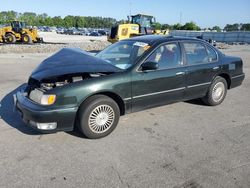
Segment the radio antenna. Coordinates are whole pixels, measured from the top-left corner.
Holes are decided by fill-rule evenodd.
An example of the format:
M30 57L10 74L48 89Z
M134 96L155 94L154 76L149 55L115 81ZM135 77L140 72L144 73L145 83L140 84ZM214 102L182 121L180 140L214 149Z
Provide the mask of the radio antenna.
M129 15L131 18L131 12L132 6L132 2L130 0L129 5Z

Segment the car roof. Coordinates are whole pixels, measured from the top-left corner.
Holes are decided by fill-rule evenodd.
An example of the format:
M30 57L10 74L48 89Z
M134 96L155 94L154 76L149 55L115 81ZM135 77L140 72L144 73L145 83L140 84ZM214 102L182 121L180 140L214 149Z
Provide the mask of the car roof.
M155 43L160 43L173 41L186 40L200 41L204 42L204 40L199 39L191 37L182 37L166 35L143 35L141 36L135 37L123 40L124 41L136 41L148 43L150 45L154 44Z

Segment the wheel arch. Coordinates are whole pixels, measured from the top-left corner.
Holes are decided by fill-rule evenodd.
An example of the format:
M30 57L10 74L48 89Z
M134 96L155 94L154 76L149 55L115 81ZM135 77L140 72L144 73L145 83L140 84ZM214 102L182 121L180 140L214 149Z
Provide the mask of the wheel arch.
M231 79L229 75L230 74L224 73L222 73L216 76L219 76L225 79L227 83L227 89L230 89L231 85Z
M11 31L7 31L9 32L5 32L5 37L7 34L11 34L15 36L16 37L15 33Z
M5 32L5 36L7 34L13 34L14 36L14 32L12 31L9 31Z
M122 98L117 94L113 92L107 91L103 91L101 92L95 93L87 97L82 101L81 102L79 106L80 107L85 101L91 97L95 96L96 95L103 95L109 97L114 100L117 104L120 110L120 115L122 115L120 116L125 115L125 104Z

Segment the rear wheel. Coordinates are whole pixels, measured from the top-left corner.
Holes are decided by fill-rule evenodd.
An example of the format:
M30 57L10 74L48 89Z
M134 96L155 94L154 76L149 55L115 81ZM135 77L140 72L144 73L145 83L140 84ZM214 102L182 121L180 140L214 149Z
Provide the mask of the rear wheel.
M32 43L32 39L31 38L28 34L24 34L23 36L22 34L22 42L27 44L31 44Z
M215 106L221 104L225 98L227 93L227 83L225 79L219 76L217 77L216 77L210 86L208 92L206 96L202 99L204 103L208 104L206 105Z
M84 102L81 106L79 110L78 117L79 122L78 126L81 132L87 137L93 139L101 138L106 136L112 132L116 127L118 123L120 115L120 111L118 106L116 102L112 99L106 96L102 95L97 95L92 97L91 97Z
M15 43L16 42L16 38L14 34L10 33L9 33L5 35L5 42L11 44Z

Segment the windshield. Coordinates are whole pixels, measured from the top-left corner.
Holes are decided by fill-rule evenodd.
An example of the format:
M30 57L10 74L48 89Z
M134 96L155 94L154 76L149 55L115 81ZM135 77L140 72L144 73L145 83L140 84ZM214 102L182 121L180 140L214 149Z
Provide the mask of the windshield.
M12 23L12 27L15 28L26 28L26 24L24 22L14 21Z
M138 58L150 47L147 43L142 42L130 41L120 41L122 42L118 42L108 47L96 55L96 57L100 58L117 67L121 69L127 69L132 65L133 65Z
M139 16L133 16L132 19L132 23L140 24L141 27L147 27L145 28L150 27L151 27L152 21L152 17L148 16L141 16L137 15Z

